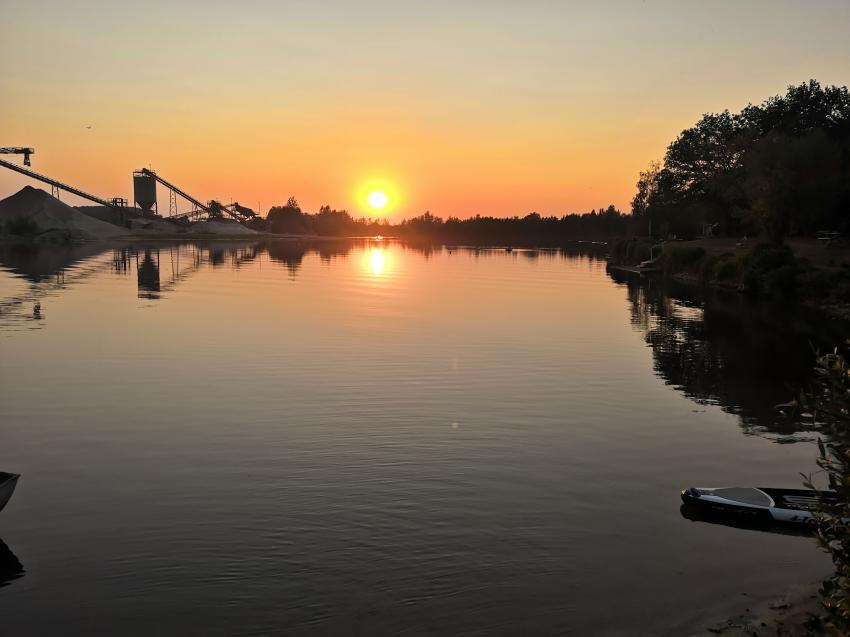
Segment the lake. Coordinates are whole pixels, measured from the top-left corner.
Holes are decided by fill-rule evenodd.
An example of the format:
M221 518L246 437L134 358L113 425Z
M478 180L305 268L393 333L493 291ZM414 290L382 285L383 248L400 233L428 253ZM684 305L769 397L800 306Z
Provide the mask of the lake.
M841 329L730 295L710 294L609 273L598 246L578 245L562 250L513 250L407 246L393 241L353 241L134 245L42 249L0 246L0 470L22 473L18 489L0 519L0 630L8 635L74 633L138 635L502 634L671 635L715 612L824 576L831 565L811 539L690 521L680 514L679 489L688 486L750 485L800 487L799 472L813 471L816 449L804 424L784 419L772 406L793 396L811 368L810 338L830 339Z

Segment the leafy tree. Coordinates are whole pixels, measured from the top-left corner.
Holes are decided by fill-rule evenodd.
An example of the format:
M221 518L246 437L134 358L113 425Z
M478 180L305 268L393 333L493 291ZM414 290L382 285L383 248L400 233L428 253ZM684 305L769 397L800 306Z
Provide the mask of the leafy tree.
M849 229L850 193L850 96L846 87L822 87L815 79L796 86L789 86L785 95L771 97L759 105L749 105L736 115L727 111L706 114L692 127L685 130L669 145L661 167L652 166L640 175L632 208L635 215L651 215L654 227L665 226L680 235L690 234L703 223L718 223L723 233L739 231L749 218L757 220L775 240L782 241L789 231L811 233L822 225L831 229Z
M748 155L746 163L745 189L749 197L753 213L762 220L772 240L781 244L789 230L812 235L827 218L845 186L843 182L848 176L841 164L841 151L837 144L831 140L822 129L817 128L795 137L782 133L770 134L757 142Z
M321 207L318 213L312 217L311 221L314 232L319 235L326 236L340 236L356 233L354 221L345 210L339 211L332 209L330 206L326 205Z
M270 231L279 234L306 234L309 229L304 215L295 197L290 197L284 206L271 207L267 216Z
M658 189L658 180L661 169L661 163L657 160L651 161L646 170L640 172L638 181L636 185L638 191L631 202L632 210L632 214L640 216L647 213L653 201L653 199Z

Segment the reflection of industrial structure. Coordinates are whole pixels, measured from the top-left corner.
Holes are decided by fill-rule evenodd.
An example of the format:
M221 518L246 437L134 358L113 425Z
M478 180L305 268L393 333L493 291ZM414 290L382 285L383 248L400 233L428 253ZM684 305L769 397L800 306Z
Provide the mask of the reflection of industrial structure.
M136 260L138 291L138 296L142 298L158 299L161 287L160 282L159 250L156 250L156 261L152 257L152 252L149 248L144 250L143 257L140 263L138 253L135 254Z
M202 218L219 219L227 217L242 223L255 220L259 217L252 209L242 206L237 202L223 204L215 200L210 200L205 204L151 170L143 168L133 172L133 188L134 202L141 210L143 215L159 215L157 200L157 183L169 190L169 214L164 217L176 221ZM127 207L128 201L123 198L104 199L47 176L7 161L0 159L1 166L50 185L52 195L58 198L60 191L65 191L103 206L121 210ZM34 149L29 147L0 147L0 154L23 154L25 166L30 166L30 155L34 154ZM192 207L189 211L179 212L177 206L178 196L190 203Z
M113 250L111 268L115 273L126 275L136 270L138 297L153 300L161 298L163 294L172 291L178 283L186 279L205 265L216 267L226 263L229 258L232 267L236 268L253 261L259 256L261 249L258 244L219 245L215 244L206 246L195 243L178 245L169 245L165 247L146 247L140 250L132 247L124 247Z

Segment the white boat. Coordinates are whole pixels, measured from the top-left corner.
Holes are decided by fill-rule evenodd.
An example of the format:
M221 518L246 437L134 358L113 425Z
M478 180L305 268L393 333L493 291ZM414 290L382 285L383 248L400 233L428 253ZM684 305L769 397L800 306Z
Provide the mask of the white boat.
M20 476L12 473L0 472L0 512L5 507L14 492L17 482Z
M836 492L789 489L742 487L725 487L723 488L689 488L682 491L681 496L684 503L716 515L723 515L762 523L775 522L802 525L816 525L817 522L812 513L821 503L834 504L838 499Z

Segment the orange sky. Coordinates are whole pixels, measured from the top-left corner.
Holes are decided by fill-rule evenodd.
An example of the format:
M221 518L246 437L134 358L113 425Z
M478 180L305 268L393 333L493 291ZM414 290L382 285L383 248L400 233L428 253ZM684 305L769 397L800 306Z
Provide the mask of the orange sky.
M368 215L361 193L368 184L383 183L391 193L389 216L394 220L428 210L440 215L566 213L613 203L627 210L638 172L681 130L708 110L738 109L814 76L825 83L847 84L850 77L850 2L681 3L664 1L593 3L428 2L135 2L14 2L0 0L0 145L34 145L33 168L105 197L131 195L131 171L147 165L201 199L235 200L265 210L294 194L308 211L325 204ZM0 195L9 195L30 180L2 169ZM167 195L160 192L160 202L167 211Z

